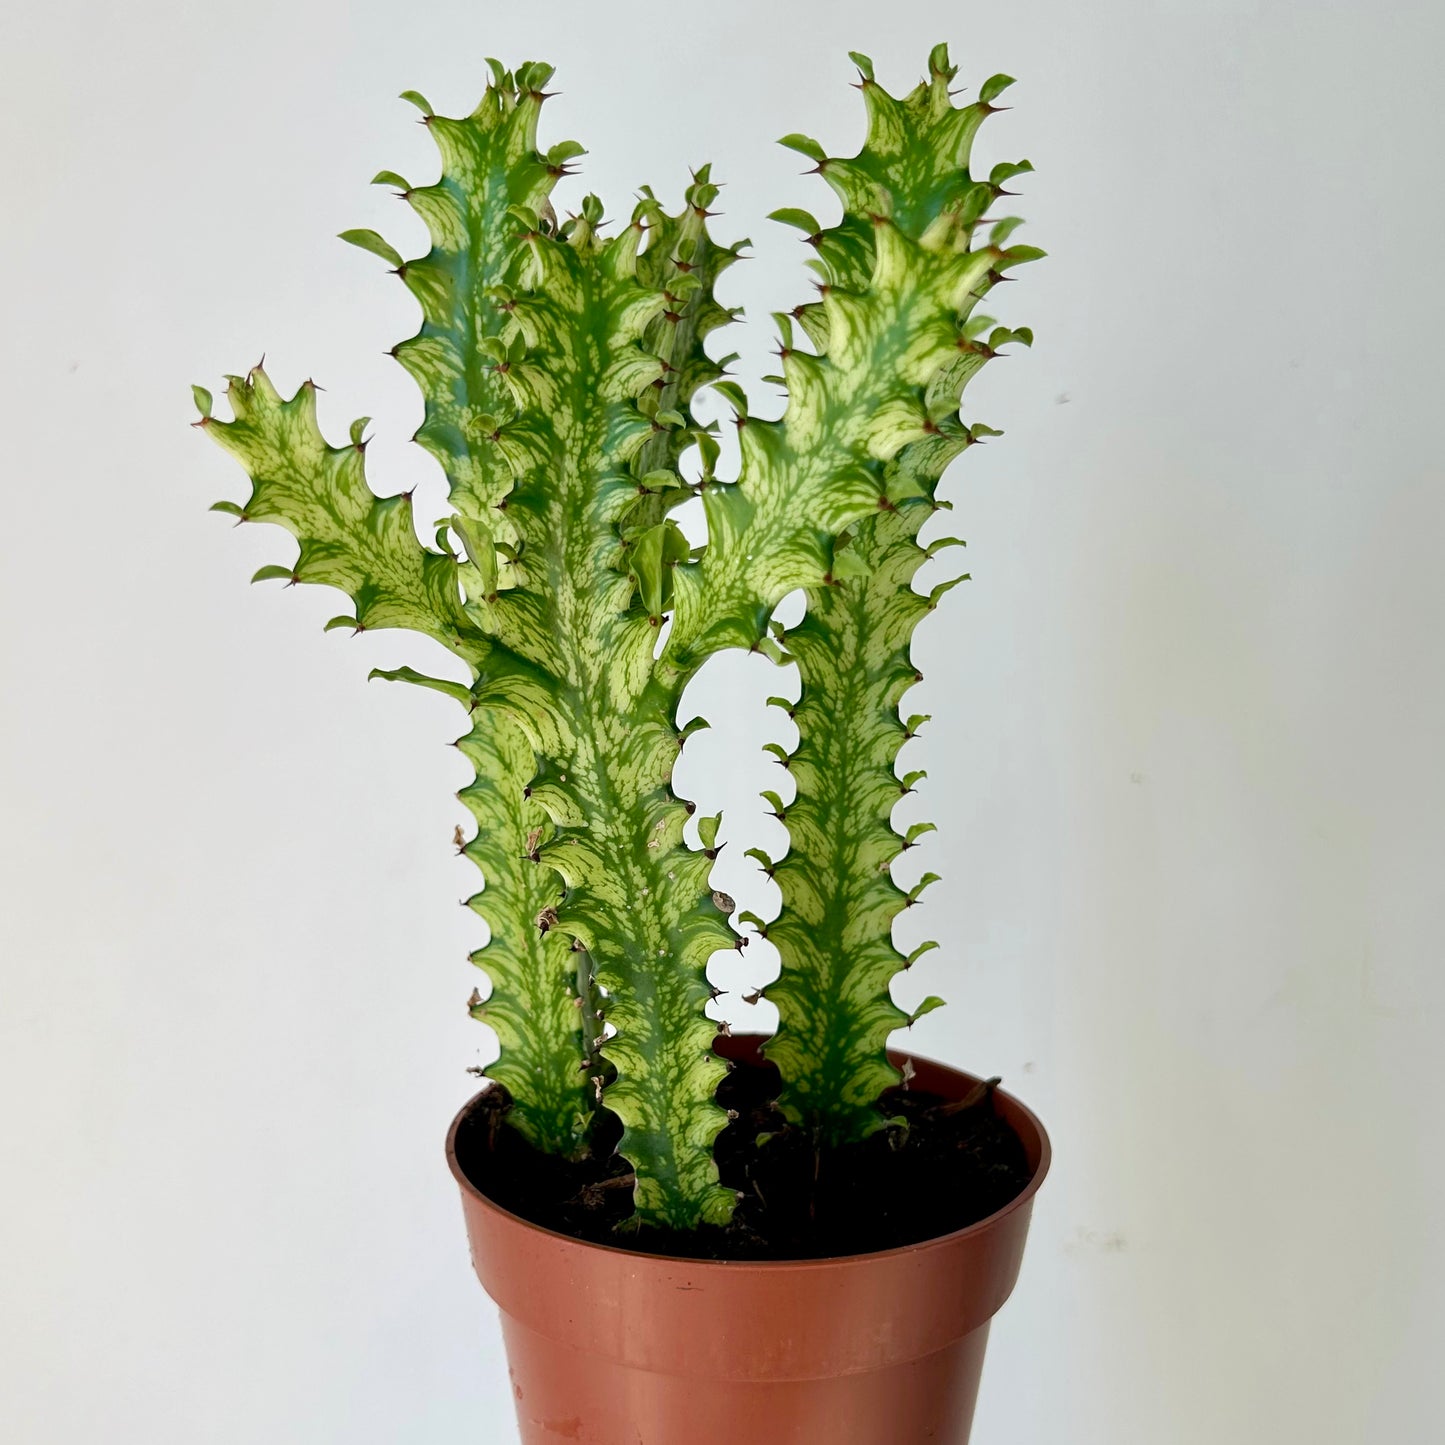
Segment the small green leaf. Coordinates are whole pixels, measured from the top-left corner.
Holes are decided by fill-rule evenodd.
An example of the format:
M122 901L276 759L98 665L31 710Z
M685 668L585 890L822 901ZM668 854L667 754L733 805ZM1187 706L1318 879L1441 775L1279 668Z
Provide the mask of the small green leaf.
M754 912L746 910L738 913L735 919L737 925L748 924L755 928L759 934L766 936L769 924Z
M909 903L915 902L926 888L940 880L939 875L930 872L924 874L922 878L907 892L906 896Z
M779 708L791 715L796 705L796 701L778 696L773 696L766 699L765 706L774 706Z
M924 1016L945 1005L945 1000L935 995L930 995L909 1015L908 1026L910 1027Z
M722 814L710 815L712 816L699 817L697 821L701 847L705 850L713 850L716 846L716 841Z
M466 685L448 680L434 678L419 672L407 665L396 669L373 669L368 675L368 680L400 681L438 691L457 700L470 709L473 701L470 690Z
M836 581L871 576L871 568L854 549L835 551L830 571L832 578Z
M365 429L371 420L370 416L365 416L355 419L349 428L349 435L354 446L361 447Z
M323 630L327 632L344 628L349 628L353 630L359 630L360 624L357 618L345 615L339 615L329 620L325 625Z
M971 580L971 573L965 573L957 577L937 585L928 593L928 605L930 609L936 608L939 601L947 592L964 581Z
M798 229L808 236L820 234L823 229L815 217L808 211L793 207L782 207L768 214L770 219Z
M339 233L339 238L348 243L374 254L387 261L395 268L401 268L404 263L400 254L376 232L365 228L356 228Z
M410 192L412 188L408 182L396 172L389 170L381 170L372 178L371 185L386 185L395 187L404 193Z
M759 863L765 873L771 874L776 865L773 859L761 848L754 847L746 850L744 856L748 857Z
M1015 83L1014 78L1002 73L998 73L986 80L980 89L979 100L988 105L1004 91Z
M978 183L971 186L965 193L959 207L959 219L965 226L974 224L988 209L995 197L992 187L985 183Z
M733 409L739 419L746 419L748 415L748 404L746 395L742 388L735 382L727 380L719 380L712 383L713 389L724 398Z
M1021 174L1032 172L1034 168L1027 159L1016 163L1001 163L993 167L989 176L990 183L996 187L1001 186L1009 180Z
M771 790L765 790L759 795L771 805L772 813L781 820L786 812L786 807L779 794Z
M905 792L912 791L918 782L926 778L927 774L926 770L914 770L904 775L900 780L900 784Z
M496 550L490 531L484 521L455 514L449 520L449 524L461 539L469 561L481 575L483 596L490 599L496 595L498 578Z
M820 144L815 140L799 133L792 133L781 138L778 144L802 154L821 164L827 159L826 154Z
M948 47L946 43L941 43L932 48L929 58L929 68L931 73L937 75L952 75L957 69L950 64Z
M194 402L201 416L205 418L211 418L213 401L212 395L206 388L193 384L191 388Z
M903 965L905 969L911 968L922 955L940 946L936 941L927 941L915 948L905 959Z
M904 724L905 730L910 738L917 735L922 726L931 720L931 715L923 714L910 715Z
M407 101L415 106L428 118L434 115L433 109L425 97L415 90L407 90L400 93L400 98Z
M858 52L848 51L849 57L858 69L864 79L870 81L874 80L874 70L873 63L869 57Z
M559 166L563 165L568 161L586 154L585 148L575 140L564 140L553 146L547 153L548 165Z
M786 766L790 760L791 754L782 744L775 742L768 742L763 745L763 750L771 754L782 764Z
M1012 234L1025 223L1021 217L1005 217L994 222L990 228L990 243L997 246L1004 246Z
M919 837L936 830L936 825L930 822L920 822L909 826L906 832L904 842L905 847L913 846Z
M963 539L950 536L946 536L937 539L930 543L925 550L926 557L931 558L940 551L952 546L966 547L968 543Z
M243 508L239 505L233 502L223 500L212 504L209 509L210 511L223 513L244 519L245 514Z
M659 617L670 603L673 589L672 568L688 559L690 548L685 536L675 522L669 519L644 531L629 551L629 570L636 583L641 600L650 617Z
M293 567L274 565L270 565L259 568L251 579L252 584L267 580L279 580L284 579L288 581L295 581L295 571Z
M694 734L710 727L709 721L700 715L692 719L679 730L679 743L684 742Z
M995 265L995 269L1000 271L1045 258L1047 253L1039 247L1027 245L1015 245L1004 251Z
M772 636L764 636L755 640L754 649L766 656L778 666L786 665L790 659Z

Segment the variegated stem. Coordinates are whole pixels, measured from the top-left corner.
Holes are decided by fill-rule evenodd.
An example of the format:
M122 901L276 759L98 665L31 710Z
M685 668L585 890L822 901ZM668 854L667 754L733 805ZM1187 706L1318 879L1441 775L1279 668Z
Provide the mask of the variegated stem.
M607 246L592 237L601 212L591 202L557 234L535 216L555 175L578 150L567 142L533 165L539 79L511 88L503 76L467 121L427 120L443 154L443 180L422 193L434 245L427 257L398 269L425 309L421 333L396 351L427 397L427 419L417 437L446 468L467 562L462 571L470 618L536 665L522 686L480 687L473 700L518 722L534 751L527 792L548 814L536 855L544 877L562 876L567 887L541 925L582 945L591 964L575 975L585 1035L605 1016L612 1032L603 1053L583 1039L587 1079L625 1121L622 1149L636 1166L638 1218L683 1225L725 1213L732 1198L716 1187L710 1142L725 1118L710 1099L722 1066L709 1049L715 1027L704 1017L706 956L732 941L706 889L707 862L680 844L685 808L669 791L678 691L650 682L657 610L632 605L637 578L647 574L663 590L665 559L629 569L626 549L656 553L668 509L687 497L675 473L676 458L692 439L685 405L700 382L718 373L702 352L701 338L727 318L711 298L711 281L735 254L712 246L702 222L715 189L699 171L682 217L670 218L647 193L632 226Z
M806 583L807 611L801 623L779 639L801 672L801 699L789 708L800 734L795 752L773 749L797 782L792 804L771 796L791 835L790 853L779 863L753 850L781 890L783 910L770 925L754 919L781 952L781 974L766 992L779 1009L779 1029L765 1050L783 1074L782 1110L825 1144L860 1138L885 1122L877 1099L899 1076L886 1056L889 1034L943 1002L930 996L908 1014L891 999L891 981L932 944L904 958L892 941L892 922L935 877L929 873L907 893L892 878L890 865L932 825L917 823L900 836L891 825L892 809L923 775L896 773L898 751L925 719L900 720L898 702L918 678L909 651L913 629L953 582L922 597L910 583L928 554L915 537L936 508L935 485L950 460L993 429L959 422L959 398L969 379L1008 341L1031 342L1031 332L996 328L974 308L1007 268L1042 253L1004 244L1017 221L994 222L989 240L976 246L973 235L1007 179L1029 165L997 167L987 181L973 182L967 167L972 137L1007 78L988 81L979 103L956 110L947 95L954 72L941 48L930 59L930 81L899 102L881 90L865 57L858 57L871 122L863 150L851 161L817 160L845 204L841 224L827 231L803 213L779 213L804 229L818 253L824 300L794 314L827 361L798 362L803 376L824 392L823 377L841 392L809 409L827 418L835 475L848 475L875 504L847 529L816 542L829 550L826 572ZM801 397L793 387L781 437L768 435L769 446L787 452L786 427ZM784 319L784 369L794 357ZM778 587L755 590L764 603Z
M565 1157L579 1154L587 1143L596 1095L582 1064L587 1051L587 1018L574 995L575 963L566 938L543 925L562 898L559 879L534 861L550 821L541 806L526 796L525 782L535 766L530 745L517 724L491 711L457 745L475 768L476 780L458 794L477 823L476 833L463 850L482 872L487 887L468 902L487 922L491 938L472 958L491 978L491 996L472 1005L472 1016L487 1023L497 1035L501 1053L486 1073L508 1089L514 1103L508 1119L538 1149Z

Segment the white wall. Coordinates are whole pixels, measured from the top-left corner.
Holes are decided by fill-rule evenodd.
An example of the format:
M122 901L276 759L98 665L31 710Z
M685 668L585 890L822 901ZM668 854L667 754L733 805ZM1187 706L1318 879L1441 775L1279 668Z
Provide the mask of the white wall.
M1003 68L1021 81L979 145L988 160L1031 157L1026 236L1052 252L1000 298L1006 320L1037 327L1038 347L980 380L969 409L1009 435L959 466L950 485L975 577L922 632L919 707L940 719L916 750L939 831L919 860L945 874L925 921L947 941L909 985L953 1000L916 1029L917 1048L1003 1075L1045 1115L1058 1145L1020 1290L995 1329L977 1445L1422 1445L1439 1437L1442 1273L1440 1123L1442 773L1440 353L1439 7L1121 0L986 7L737 0L704 6L263 0L231 6L149 3L7 7L0 23L0 506L3 510L0 838L0 1437L17 1445L373 1445L515 1439L494 1316L471 1278L440 1139L485 1037L467 1018L470 867L449 849L461 776L446 699L364 682L367 667L427 656L401 636L322 636L334 596L245 585L255 566L290 556L281 533L231 529L204 506L243 485L230 460L191 431L188 386L267 357L280 384L318 377L332 434L362 411L375 416L374 478L441 507L438 472L407 438L420 402L383 350L413 328L412 302L377 262L331 238L369 224L416 248L420 229L369 177L382 165L425 175L430 143L395 93L411 85L454 113L479 95L486 53L560 66L544 133L588 144L585 178L619 212L643 179L676 198L686 165L711 157L726 182L724 232L753 234L758 257L728 283L756 317L804 294L800 247L767 210L827 201L773 137L799 127L843 151L862 134L847 48L868 51L896 90L946 37L971 84ZM744 822L768 776L759 714L699 747L693 784ZM763 695L771 679L729 662L702 691ZM750 374L765 370L763 326L743 344Z

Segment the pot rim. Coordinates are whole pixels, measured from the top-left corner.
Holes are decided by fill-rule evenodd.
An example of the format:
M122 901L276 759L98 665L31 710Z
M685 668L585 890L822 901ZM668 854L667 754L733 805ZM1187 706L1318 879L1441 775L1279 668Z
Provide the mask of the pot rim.
M715 1259L673 1255L584 1240L534 1222L502 1206L475 1185L461 1167L456 1154L456 1137L462 1122L476 1103L489 1091L490 1084L469 1098L454 1118L446 1136L446 1157L451 1173L464 1193L479 1201L484 1208L533 1233L577 1249L597 1251L662 1265L675 1264L691 1269L720 1268L732 1271L751 1269L769 1273L806 1271L852 1265L863 1266L894 1258L953 1247L964 1240L994 1228L1007 1217L1029 1206L1051 1168L1052 1148L1046 1129L1031 1109L1002 1088L994 1090L1038 1137L1038 1159L1028 1182L1012 1200L988 1216L960 1229L909 1244L880 1250L832 1256L779 1260ZM938 1068L980 1083L977 1077L946 1063L890 1049L891 1057Z

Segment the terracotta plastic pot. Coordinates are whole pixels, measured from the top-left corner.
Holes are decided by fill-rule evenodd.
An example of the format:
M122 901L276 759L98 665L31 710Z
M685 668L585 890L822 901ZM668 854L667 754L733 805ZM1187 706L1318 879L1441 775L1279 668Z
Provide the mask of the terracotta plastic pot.
M492 1203L461 1173L454 1148L460 1113L448 1137L447 1158L461 1189L474 1269L500 1311L523 1445L967 1445L990 1321L1009 1296L1018 1275L1033 1198L1049 1167L1050 1148L1043 1126L1023 1104L998 1091L996 1107L1023 1143L1032 1172L1029 1184L1008 1206L968 1228L907 1247L863 1255L793 1262L712 1262L661 1257L582 1242L529 1223ZM953 1098L962 1098L979 1080L937 1063L914 1058L915 1087ZM757 1040L734 1040L733 1054L756 1047Z

